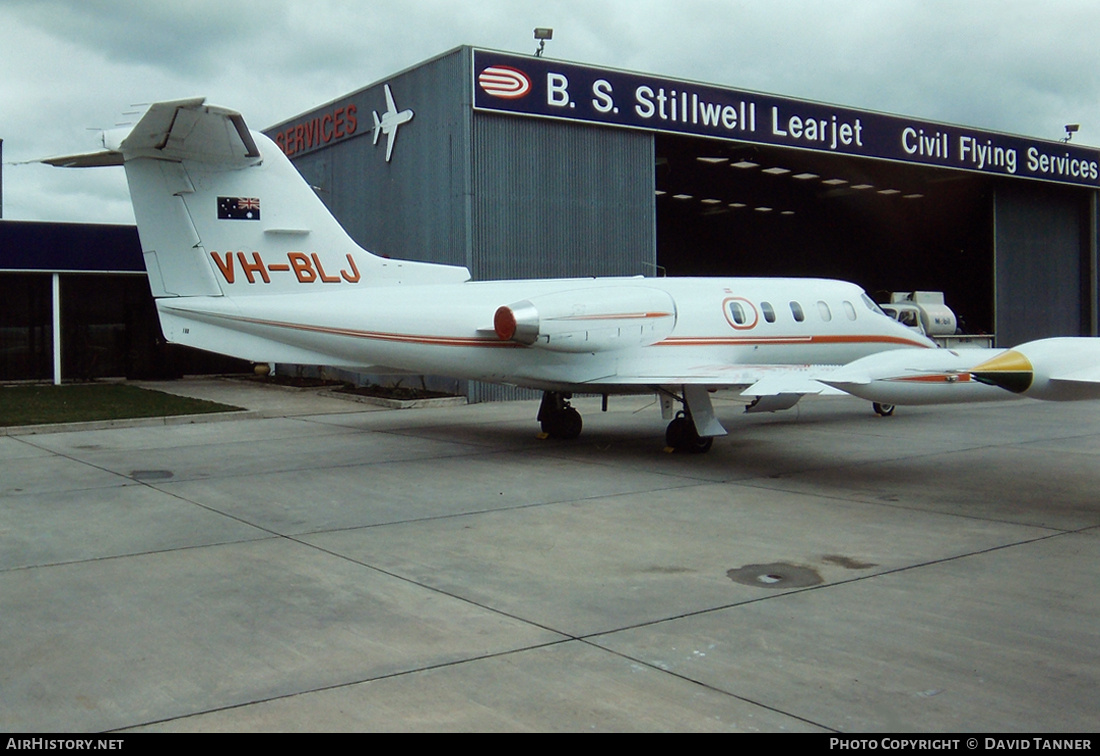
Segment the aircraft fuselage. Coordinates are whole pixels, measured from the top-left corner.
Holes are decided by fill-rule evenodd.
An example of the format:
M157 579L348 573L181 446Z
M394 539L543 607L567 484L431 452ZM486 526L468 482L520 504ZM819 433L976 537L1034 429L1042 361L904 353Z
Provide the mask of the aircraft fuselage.
M291 361L436 374L562 390L613 386L611 393L629 393L650 385L690 383L697 368L724 372L722 383L741 383L734 376L748 365L839 365L883 350L934 347L932 343L871 308L860 288L846 282L815 279L670 279L622 278L475 282L457 284L353 286L309 294L171 298L158 300L167 339L197 345L221 343L240 356L257 361ZM515 303L533 303L538 321L529 343L506 337L493 326L497 311ZM231 346L236 339L255 346L245 354ZM608 293L619 298L608 312Z

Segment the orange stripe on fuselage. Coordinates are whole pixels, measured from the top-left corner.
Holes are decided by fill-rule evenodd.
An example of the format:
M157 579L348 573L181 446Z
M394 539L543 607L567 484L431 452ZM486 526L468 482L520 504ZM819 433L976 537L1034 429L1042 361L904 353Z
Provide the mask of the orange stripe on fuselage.
M219 315L218 317L265 326L283 328L314 333L343 336L389 342L449 346L467 346L501 348L518 348L526 345L513 342L501 341L496 338L468 337L454 337L377 332L352 329L274 321L254 318Z
M638 312L636 313L602 314L603 315L578 315L547 318L548 320L561 321L607 320L630 319L647 319L671 317L673 313L667 312Z
M886 380L897 382L918 383L961 383L970 381L972 376L968 373L948 374L897 377L885 379Z
M780 345L803 344L895 344L926 348L932 348L922 343L901 337L878 335L807 335L806 336L766 337L671 337L655 344L659 346L698 346L721 345Z

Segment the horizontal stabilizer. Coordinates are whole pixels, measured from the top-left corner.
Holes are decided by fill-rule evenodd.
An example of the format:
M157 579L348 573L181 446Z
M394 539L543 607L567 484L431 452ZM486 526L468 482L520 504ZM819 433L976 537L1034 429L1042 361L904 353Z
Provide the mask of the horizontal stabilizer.
M57 167L72 168L123 166L123 153L113 150L104 150L98 152L42 159L40 162Z
M203 97L153 104L119 146L126 158L146 157L244 167L253 163L260 158L260 151L239 112L219 107L205 105Z
M204 97L152 104L133 129L104 132L102 137L106 149L98 152L44 159L40 162L59 167L106 167L123 165L124 161L140 157L177 161L186 160L217 165L228 168L243 167L256 163L262 157L258 146L239 112L205 104Z

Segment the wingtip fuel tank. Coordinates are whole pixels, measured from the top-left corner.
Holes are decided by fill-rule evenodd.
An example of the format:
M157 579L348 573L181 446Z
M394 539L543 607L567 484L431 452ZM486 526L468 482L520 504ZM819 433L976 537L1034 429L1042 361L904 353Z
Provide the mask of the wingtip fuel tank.
M1032 341L1012 349L902 350L874 354L849 363L820 380L828 385L867 400L884 404L910 405L994 401L1017 397L1062 401L1100 398L1100 341L1092 338L1066 337Z
M1026 343L1008 350L973 367L970 372L974 380L998 387L1021 396L1052 401L1069 401L1100 398L1100 340L1092 338L1065 337L1044 339Z

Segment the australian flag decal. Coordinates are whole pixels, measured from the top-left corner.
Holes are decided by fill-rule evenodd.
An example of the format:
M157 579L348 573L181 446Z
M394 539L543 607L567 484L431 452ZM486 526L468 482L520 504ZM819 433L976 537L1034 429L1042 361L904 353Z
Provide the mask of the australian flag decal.
M260 220L260 200L256 198L222 197L218 197L218 220Z

